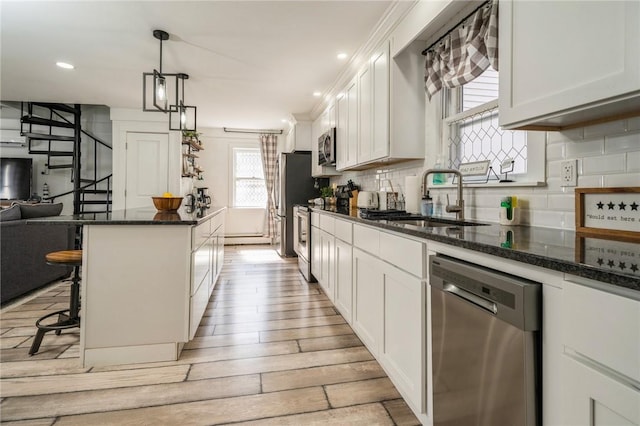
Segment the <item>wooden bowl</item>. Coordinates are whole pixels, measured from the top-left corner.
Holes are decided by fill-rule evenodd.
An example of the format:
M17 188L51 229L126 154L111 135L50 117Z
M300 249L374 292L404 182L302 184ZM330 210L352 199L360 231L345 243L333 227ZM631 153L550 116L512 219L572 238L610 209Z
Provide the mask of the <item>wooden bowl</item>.
M173 212L177 210L181 205L183 197L152 197L153 202L155 207L158 211L165 212Z

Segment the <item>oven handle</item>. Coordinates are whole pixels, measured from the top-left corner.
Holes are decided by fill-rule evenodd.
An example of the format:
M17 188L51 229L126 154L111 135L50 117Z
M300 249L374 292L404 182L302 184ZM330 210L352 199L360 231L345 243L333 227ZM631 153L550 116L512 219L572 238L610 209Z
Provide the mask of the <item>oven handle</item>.
M443 288L444 291L459 297L495 315L497 314L497 305L494 303L482 298L477 296L474 294L454 285L450 283L446 283Z

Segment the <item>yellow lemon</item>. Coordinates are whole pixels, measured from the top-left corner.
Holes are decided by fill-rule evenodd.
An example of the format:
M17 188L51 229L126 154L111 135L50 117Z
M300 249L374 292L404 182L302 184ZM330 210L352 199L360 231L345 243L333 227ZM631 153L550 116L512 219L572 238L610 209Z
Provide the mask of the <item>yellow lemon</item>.
M173 194L169 192L165 192L163 195L163 197L170 198L168 197L173 197Z

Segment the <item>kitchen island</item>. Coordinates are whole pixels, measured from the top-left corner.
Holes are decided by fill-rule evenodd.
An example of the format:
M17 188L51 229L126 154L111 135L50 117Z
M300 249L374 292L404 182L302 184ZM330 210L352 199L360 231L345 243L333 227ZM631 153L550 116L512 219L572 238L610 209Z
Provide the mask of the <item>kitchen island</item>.
M226 207L213 207L205 210L189 211L183 208L173 213L159 212L152 208L140 208L116 211L109 213L90 213L32 220L52 225L82 225L83 250L81 302L80 359L84 367L177 360L185 343L193 338L221 269L224 252L224 218Z

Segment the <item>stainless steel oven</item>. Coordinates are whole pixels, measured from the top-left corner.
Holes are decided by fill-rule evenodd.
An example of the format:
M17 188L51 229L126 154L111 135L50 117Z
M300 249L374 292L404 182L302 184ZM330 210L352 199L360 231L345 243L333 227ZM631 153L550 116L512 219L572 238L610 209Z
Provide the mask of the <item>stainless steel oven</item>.
M304 206L294 206L294 221L293 226L294 248L298 256L298 263L300 271L308 282L315 282L315 279L311 273L311 231L310 233L311 222L310 218L311 214L309 209Z

